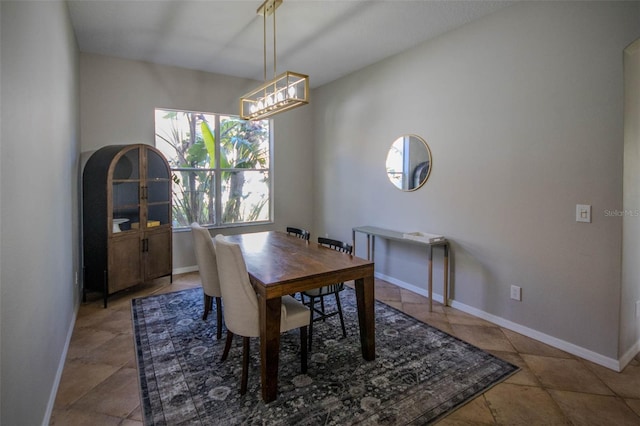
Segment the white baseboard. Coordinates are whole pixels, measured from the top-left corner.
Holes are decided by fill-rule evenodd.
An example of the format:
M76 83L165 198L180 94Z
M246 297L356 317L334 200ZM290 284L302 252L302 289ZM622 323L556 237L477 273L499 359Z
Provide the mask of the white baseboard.
M621 369L624 369L640 351L640 340L638 340L628 351L623 354L620 360L620 363Z
M428 298L428 290L405 282L389 276L377 272L373 275L378 278L402 288L406 289L423 296ZM433 295L433 300L438 302L443 303L443 296L434 292Z
M193 266L192 266L177 268L173 269L173 275L177 275L186 273L198 271L199 270L197 265Z
M524 326L464 304L455 301L451 301L450 306L493 323L551 346L577 356L605 367L617 371L621 371L620 361L600 354L579 346Z
M62 354L59 360L57 371L54 380L42 425L43 426L49 425L61 379L65 365L67 355L70 344L70 341L72 337L79 308L79 304L75 308L73 315L67 334Z
M449 305L452 307L523 335L597 364L619 372L627 365L640 350L640 340L619 360L605 356L587 349L535 330L456 301L451 299ZM424 296L428 298L428 291L424 289L383 274L376 272L375 277ZM433 300L443 303L443 296L434 292L433 295Z

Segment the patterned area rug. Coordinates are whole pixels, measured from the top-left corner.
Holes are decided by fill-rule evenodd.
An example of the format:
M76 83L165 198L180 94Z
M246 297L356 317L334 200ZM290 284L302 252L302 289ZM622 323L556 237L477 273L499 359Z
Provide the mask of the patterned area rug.
M278 399L268 404L261 401L259 339L252 339L248 392L242 397L239 393L242 351L242 339L237 336L227 361L220 362L225 340L216 341L215 312L209 314L207 321L202 320L202 290L198 288L132 300L132 310L138 366L145 424L152 425L346 425L350 424L379 425L429 424L441 418L515 372L517 367L377 301L376 304L376 361L366 362L361 357L355 297L355 292L347 287L341 294L348 336L343 339L337 316L315 325L307 375L300 374L299 337L297 330L282 334L281 343Z

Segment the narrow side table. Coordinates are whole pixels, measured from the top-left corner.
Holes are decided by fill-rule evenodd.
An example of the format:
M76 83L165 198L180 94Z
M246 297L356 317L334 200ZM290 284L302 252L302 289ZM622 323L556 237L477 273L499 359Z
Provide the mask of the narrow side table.
M375 247L375 238L380 237L386 239L424 246L428 246L428 284L429 312L432 312L432 280L433 258L433 247L438 246L443 247L444 251L443 268L444 272L443 295L444 306L448 306L449 280L449 242L445 239L430 243L425 241L421 241L404 237L402 232L371 226L360 226L352 228L353 249L355 254L356 244L356 232L366 234L367 242L367 260L374 261Z

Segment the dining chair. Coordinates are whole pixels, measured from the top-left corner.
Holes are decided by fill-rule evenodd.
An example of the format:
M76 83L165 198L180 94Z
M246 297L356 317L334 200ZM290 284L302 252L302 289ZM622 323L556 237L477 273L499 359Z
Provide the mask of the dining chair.
M310 232L306 230L301 228L291 227L287 227L286 230L289 235L293 235L298 237L299 238L309 241L310 237Z
M306 303L310 308L311 316L309 328L309 340L308 338L309 350L312 347L313 323L319 321L324 321L328 318L338 314L342 329L343 337L347 337L339 294L344 288L344 282L334 284L314 289L303 291L301 294L303 302L305 296L310 298L310 302ZM353 249L352 245L345 243L341 241L322 237L318 237L318 243L329 248L352 255ZM337 307L336 311L330 312L325 311L324 297L334 295ZM321 304L319 309L315 306L318 302Z
M216 252L218 260L218 269L224 305L224 315L227 332L226 343L221 360L226 361L230 350L233 335L243 336L243 349L242 372L240 394L245 394L247 389L249 359L250 337L260 337L260 324L258 298L250 282L245 262L240 248L238 244L227 242L223 235L218 234L214 239ZM307 327L310 321L309 309L301 303L289 296L284 295L282 299L280 333L298 328L300 333L301 361L301 370L303 374L307 372Z
M291 227L287 227L286 230L288 235L296 236L297 237L306 241L309 241L310 237L310 232L306 230L301 228ZM301 292L300 295L300 301L304 303L304 300ZM295 297L297 293L293 293L295 294L291 294L289 295L295 298Z
M204 296L204 313L202 319L206 320L212 308L214 298L216 302L216 325L217 327L216 336L218 340L222 338L222 315L221 291L217 265L216 253L212 237L207 229L195 222L191 224L191 228L194 241L194 249L201 279Z

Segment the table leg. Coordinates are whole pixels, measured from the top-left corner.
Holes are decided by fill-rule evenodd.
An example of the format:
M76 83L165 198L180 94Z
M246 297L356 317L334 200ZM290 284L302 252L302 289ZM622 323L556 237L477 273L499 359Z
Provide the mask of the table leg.
M443 266L444 270L444 305L448 307L448 300L449 280L448 276L449 270L449 249L448 244L444 244L444 262Z
M279 360L280 338L281 304L281 297L267 299L259 296L260 304L260 341L261 363L261 376L262 398L267 403L273 401L277 398L278 386L278 374Z
M358 315L362 355L365 360L370 361L375 359L375 301L374 278L372 274L363 278L355 279L355 285L358 311Z
M428 285L429 307L429 312L432 312L432 302L433 298L432 289L432 277L433 253L433 249L431 245L429 245L428 254L429 257L428 262Z

